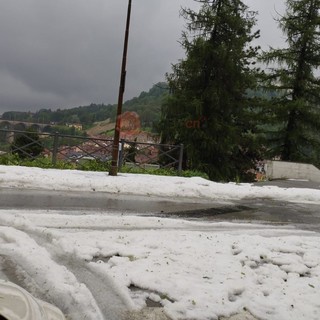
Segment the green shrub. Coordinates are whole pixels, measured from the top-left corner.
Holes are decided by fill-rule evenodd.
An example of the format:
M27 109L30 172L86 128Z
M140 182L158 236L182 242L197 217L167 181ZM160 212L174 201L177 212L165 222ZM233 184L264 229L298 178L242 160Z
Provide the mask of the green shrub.
M209 180L209 176L204 172L195 170L184 170L186 171L182 171L181 176L186 177L199 177Z
M199 171L190 170L182 171L179 175L178 171L171 168L148 169L144 169L137 166L138 167L131 167L123 166L120 171L120 172L125 173L146 174L156 175L171 176L193 177L201 177L205 179L209 179L208 175L206 173Z
M19 163L20 161L18 156L14 154L10 154L8 153L4 155L1 155L0 158L0 165L19 165Z
M55 165L52 164L51 158L41 157L32 160L28 159L20 159L18 155L14 154L7 154L0 157L0 165L17 165L31 167L37 167L47 169L53 168L56 169L67 169L71 170L74 169L86 171L92 171L109 172L110 166L110 162L102 161L96 159L92 160L83 160L77 163L72 162L68 161L57 161ZM131 167L123 166L120 171L121 173L144 174L156 175L171 176L194 177L201 177L207 179L209 178L206 173L199 171L188 170L180 172L180 175L178 171L171 168L148 169L144 169L139 167Z
M79 164L77 164L77 169L87 171L109 171L110 167L110 162L98 160L99 159L94 159L92 160L85 160L81 161L81 159Z
M33 158L41 154L41 153L44 149L44 148L40 140L39 134L35 131L31 129L27 129L27 131L23 133L20 133L15 137L14 141L11 146L11 151L12 153L18 155L19 159Z

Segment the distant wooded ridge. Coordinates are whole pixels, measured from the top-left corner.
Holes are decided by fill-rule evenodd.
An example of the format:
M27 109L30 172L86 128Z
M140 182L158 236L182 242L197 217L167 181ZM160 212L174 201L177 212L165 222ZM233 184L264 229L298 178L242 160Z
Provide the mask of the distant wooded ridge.
M82 106L66 109L61 109L53 110L44 108L34 112L11 111L3 113L2 118L4 120L29 122L49 124L54 124L59 126L64 126L66 124L81 124L84 130L91 128L95 122L99 122L108 119L112 122L115 121L117 105L115 104L99 104L93 103L87 106ZM123 105L123 112L128 111L134 111L138 113L143 128L150 128L156 131L156 127L160 119L161 113L161 107L166 97L168 97L169 91L168 83L160 82L152 86L152 87L148 92L142 91L139 96L126 101ZM249 92L248 95L262 96L261 95L272 97L274 93L269 94L260 92ZM61 127L60 131L64 129Z
M2 118L3 120L20 121L43 123L53 123L58 125L78 123L87 128L91 126L96 122L108 119L115 121L117 105L115 104L99 104L93 103L88 106L83 106L67 109L58 109L54 111L50 109L41 109L36 112L25 112L11 111L3 113ZM148 92L141 92L139 96L126 101L123 105L123 111L134 111L138 113L143 127L152 127L154 123L159 121L161 109L161 105L164 98L168 93L168 85L164 82L159 82L152 87Z

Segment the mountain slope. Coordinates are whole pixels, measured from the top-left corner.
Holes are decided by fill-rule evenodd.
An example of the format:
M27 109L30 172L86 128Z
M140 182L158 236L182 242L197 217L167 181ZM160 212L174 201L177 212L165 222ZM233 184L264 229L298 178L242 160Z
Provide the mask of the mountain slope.
M83 106L67 109L58 109L54 111L50 109L42 109L34 113L30 112L18 112L14 111L6 112L2 115L2 119L20 121L26 121L44 123L54 123L58 124L73 123L81 123L84 128L88 129L96 122L104 121L108 119L115 120L116 115L117 105L95 104L93 103L88 106ZM148 92L142 92L139 96L129 100L123 104L123 111L134 111L138 113L143 127L152 127L153 124L159 120L162 100L168 93L168 87L166 83L160 83L155 84Z

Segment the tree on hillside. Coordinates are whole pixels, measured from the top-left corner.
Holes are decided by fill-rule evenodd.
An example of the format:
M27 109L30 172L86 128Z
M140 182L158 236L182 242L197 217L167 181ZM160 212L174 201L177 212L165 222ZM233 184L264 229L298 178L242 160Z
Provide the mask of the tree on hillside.
M277 91L277 95L268 102L268 107L264 109L269 118L268 122L274 126L267 134L271 156L280 156L282 160L320 163L320 79L316 76L316 72L320 65L320 19L319 15L320 5L320 0L287 0L287 7L285 15L279 19L279 24L286 37L287 48L281 49L271 49L263 55L263 61L272 66L265 76L265 88L269 91Z
M171 94L162 108L162 118L160 124L163 142L184 143L189 168L204 170L212 180L225 180L246 179L249 169L254 167L254 163L257 156L254 134L255 128L251 110L255 104L247 94L249 88L254 89L256 84L256 76L257 69L253 66L259 48L250 45L252 40L259 37L259 31L251 32L256 22L255 12L249 11L241 0L194 0L202 4L200 10L196 12L190 9L182 9L182 16L187 20L187 30L182 35L182 46L186 53L186 58L174 65L172 73L167 75Z
M32 159L38 156L44 150L44 146L40 140L39 134L35 131L29 128L26 132L22 133L20 133L15 137L14 141L11 145L11 151L13 154L17 154L20 159L30 158Z

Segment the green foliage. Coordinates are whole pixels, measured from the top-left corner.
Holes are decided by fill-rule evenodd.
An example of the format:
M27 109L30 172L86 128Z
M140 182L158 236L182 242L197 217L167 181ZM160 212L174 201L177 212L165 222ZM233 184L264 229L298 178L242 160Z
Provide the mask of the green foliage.
M287 11L279 20L279 24L287 39L287 47L283 49L271 49L262 56L262 61L272 66L263 78L265 90L276 91L277 95L267 102L264 109L269 127L265 135L270 157L280 157L282 160L320 164L320 137L319 133L320 125L320 80L316 72L320 65L320 40L319 36L320 18L319 12L320 8L320 0L287 0Z
M56 132L65 135L70 135L74 136L75 135L82 136L86 136L86 133L83 131L78 130L74 127L69 127L62 125L55 125L54 127L53 125L51 131L54 132Z
M20 162L19 165L29 167L39 167L45 169L77 169L76 165L73 163L65 161L56 161L58 162L54 165L52 164L52 160L48 158L36 158L38 159L30 160L31 159L26 159Z
M185 177L199 177L209 180L209 175L204 172L203 172L196 170L185 170L181 172L180 176Z
M14 154L5 154L0 156L0 165L19 165L20 161L18 155Z
M156 130L155 125L159 121L160 117L161 109L162 102L169 92L168 84L161 82L155 85L147 92L143 92L136 98L134 98L124 103L123 107L123 111L134 111L138 113L140 117L141 125L143 128L150 127L153 132Z
M249 89L254 90L256 85L256 75L259 70L254 68L255 58L259 48L250 46L250 42L259 36L258 32L252 33L251 29L255 26L255 13L248 11L246 6L240 1L204 0L198 13L188 9L181 12L188 22L188 30L182 35L182 45L186 52L186 58L177 64L173 66L173 72L167 75L171 94L162 106L162 118L159 126L162 134L162 142L177 144L181 143L185 144L187 167L206 172L212 180L234 181L238 176L243 180L251 178L248 170L254 167L255 161L258 157L258 142L254 132L256 131L255 114L252 110L257 102L247 94Z
M94 104L94 103L88 106L81 106L64 110L58 109L55 112L50 109L42 109L35 113L27 112L18 112L12 111L3 113L2 119L6 120L23 121L46 123L53 123L57 125L64 125L67 123L81 123L85 130L89 128L96 122L108 119L115 121L117 105ZM156 84L147 92L142 92L139 96L125 102L123 106L123 111L134 111L138 113L143 127L152 127L154 131L154 123L159 122L161 104L164 97L168 92L168 84L159 82L161 83ZM72 134L79 134L74 132L70 132L71 128L67 129L61 126L53 129L61 133ZM68 133L61 131L65 131L69 129Z
M52 111L49 109L42 109L39 111L34 113L28 112L5 112L1 117L6 120L23 121L46 123L64 124L69 123L73 123L77 120L84 125L89 125L97 121L101 121L115 116L116 107L112 105L96 104L92 104L88 106L81 106L64 110L58 109L56 111Z
M110 162L105 161L101 161L97 159L93 159L95 160L89 160L81 161L79 165L77 167L78 169L86 171L109 171L110 167Z
M17 155L20 159L28 158L29 157L34 158L38 156L44 149L44 148L40 140L39 134L31 129L28 129L26 132L17 134L11 146L11 151L12 153Z
M61 169L75 169L76 165L72 163L64 161L57 161L56 165L52 165L52 161L50 158L40 157L39 157L35 159L21 158L16 154L12 154L8 153L9 154L1 155L0 158L0 165L26 166L27 167L38 167L46 169L52 168Z
M121 173L125 173L146 174L156 175L167 176L171 176L192 177L201 177L205 179L209 179L208 175L204 172L199 171L195 170L185 170L180 173L177 170L164 168L154 169L144 169L137 166L138 167L130 167L124 166L122 167L121 168Z
M64 161L57 161L55 165L52 164L52 160L48 158L41 157L33 160L25 159L21 159L16 155L11 154L7 154L0 157L0 165L19 165L29 167L39 167L45 169L67 169L71 170L74 169L86 171L95 171L108 172L110 168L110 162L105 162L97 160L84 160L77 164L72 162ZM204 172L189 170L183 171L179 174L177 170L161 168L157 169L144 169L137 167L129 167L123 166L121 169L122 174L123 173L150 174L155 175L172 176L193 177L201 177L208 180L208 175Z

